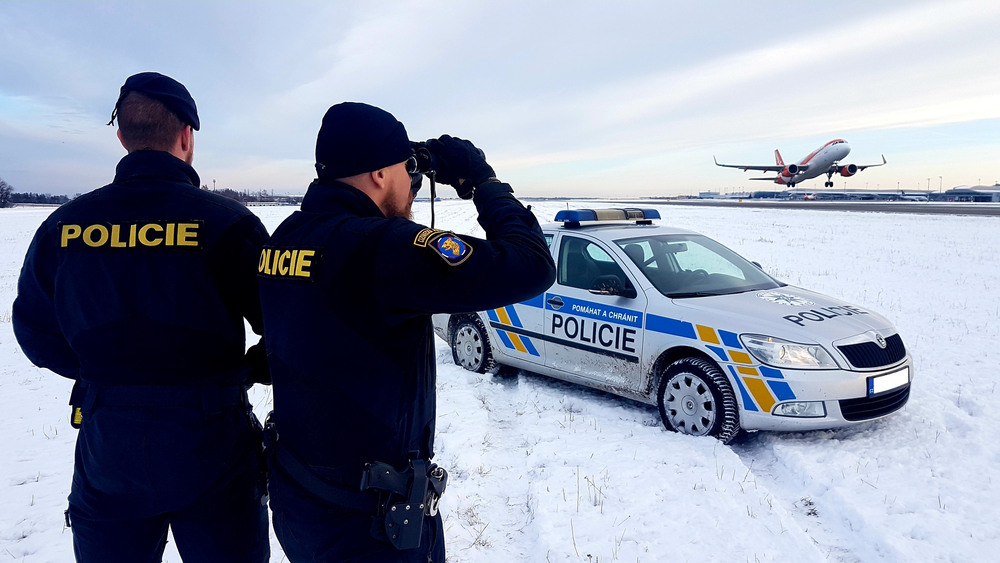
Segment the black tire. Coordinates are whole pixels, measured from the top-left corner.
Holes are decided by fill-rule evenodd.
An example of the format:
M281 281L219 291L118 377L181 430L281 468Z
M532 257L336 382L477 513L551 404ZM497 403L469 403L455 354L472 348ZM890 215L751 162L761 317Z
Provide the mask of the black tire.
M724 443L731 441L740 431L739 414L735 395L728 380L716 364L703 358L691 357L678 360L667 368L660 379L657 396L657 401L662 421L668 429L681 433L698 436L712 435Z
M463 316L455 325L451 335L451 345L454 363L468 370L479 373L485 373L494 369L495 364L487 334L487 330L478 316Z

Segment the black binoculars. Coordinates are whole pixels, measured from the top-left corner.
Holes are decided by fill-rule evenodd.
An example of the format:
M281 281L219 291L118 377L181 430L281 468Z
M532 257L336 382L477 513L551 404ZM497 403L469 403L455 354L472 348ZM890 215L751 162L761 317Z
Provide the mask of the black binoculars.
M407 172L412 175L429 175L435 173L437 169L437 160L433 154L426 146L424 142L411 142L412 155L407 161L406 166Z
M420 189L422 184L422 176L427 175L433 179L437 169L438 160L426 145L426 142L418 142L410 141L412 153L406 162L406 169L411 179L411 191L415 196Z

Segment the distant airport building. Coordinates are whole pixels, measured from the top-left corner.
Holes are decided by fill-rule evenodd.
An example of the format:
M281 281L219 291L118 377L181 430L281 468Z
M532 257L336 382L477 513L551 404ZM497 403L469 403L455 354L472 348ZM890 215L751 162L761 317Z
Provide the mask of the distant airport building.
M749 192L729 192L721 194L716 191L705 191L703 192L699 192L699 199L750 199L754 196Z
M938 201L965 202L987 202L1000 203L1000 183L993 186L958 187L942 192L926 190L912 190L820 189L793 188L781 191L764 191L721 193L717 191L704 191L699 193L698 199L768 199L805 201L904 201L915 202Z
M1000 203L1000 183L993 186L984 186L962 187L954 188L941 193L935 193L931 194L933 201L940 201L973 202L987 202Z
M905 191L901 190L876 190L854 189L835 190L831 189L815 190L797 188L778 193L776 197L780 199L829 201L930 201L932 192L912 190Z

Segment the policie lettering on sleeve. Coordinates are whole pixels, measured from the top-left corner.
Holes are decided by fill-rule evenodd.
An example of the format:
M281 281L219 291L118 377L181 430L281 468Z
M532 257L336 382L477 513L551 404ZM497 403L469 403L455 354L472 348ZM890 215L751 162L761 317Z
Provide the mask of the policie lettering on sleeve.
M311 280L321 254L317 249L295 248L283 248L266 246L262 249L258 265L258 276L262 277L295 280Z

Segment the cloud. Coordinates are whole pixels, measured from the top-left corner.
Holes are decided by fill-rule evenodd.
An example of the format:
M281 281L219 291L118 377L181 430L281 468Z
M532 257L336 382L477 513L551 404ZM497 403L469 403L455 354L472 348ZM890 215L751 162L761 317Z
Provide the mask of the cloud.
M735 158L768 156L773 146L814 145L834 137L885 131L874 154L901 142L890 131L921 130L956 123L974 124L997 118L1000 73L992 72L1000 42L994 28L1000 19L1000 4L993 2L865 2L846 0L837 3L741 2L476 2L407 0L357 3L281 2L201 2L177 3L0 2L0 19L10 22L0 40L0 134L9 146L49 158L48 168L73 165L65 145L87 145L100 154L116 151L113 134L103 126L123 78L134 72L157 69L183 81L196 97L204 127L198 136L198 169L251 189L275 186L294 190L309 178L316 131L326 107L343 100L365 101L386 108L402 120L413 138L428 138L445 132L469 138L486 149L495 167L536 185L563 185L566 176L591 184L589 178L676 176L709 183L717 172L703 165L715 151Z
M882 128L910 128L991 119L1000 112L1000 75L982 71L991 56L988 48L968 51L953 38L988 30L992 24L983 16L1000 13L994 3L979 11L983 4L972 2L958 7L940 4L909 6L871 18L845 18L825 28L820 21L789 26L789 35L773 34L774 40L759 47L647 73L595 87L558 101L542 96L519 100L502 108L469 111L463 119L510 133L515 130L532 131L533 137L506 150L504 164L518 170L580 162L600 163L654 161L656 154L741 139L788 138ZM915 49L930 41L935 45L925 55L915 56Z

